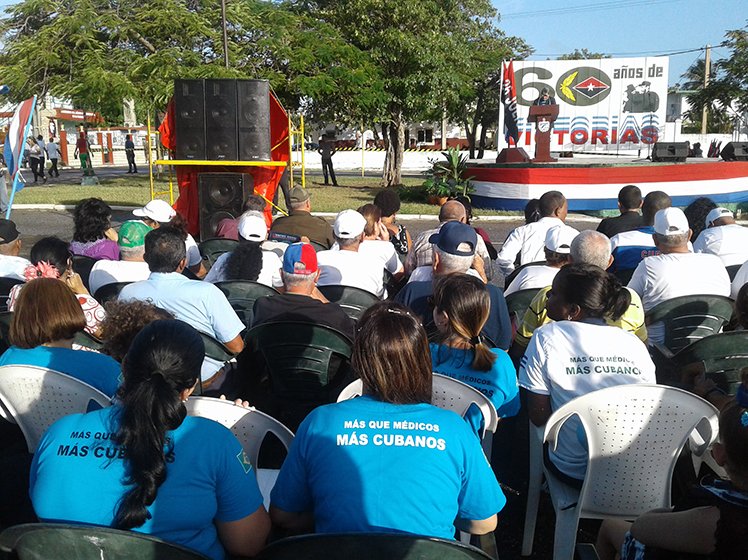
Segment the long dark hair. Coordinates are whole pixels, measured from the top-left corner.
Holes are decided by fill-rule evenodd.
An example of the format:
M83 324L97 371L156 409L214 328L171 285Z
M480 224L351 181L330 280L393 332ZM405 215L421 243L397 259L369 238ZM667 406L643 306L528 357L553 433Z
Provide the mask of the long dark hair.
M565 266L560 270L554 279L553 287L554 291L558 289L562 294L567 303L577 305L585 312L588 317L597 318L609 316L614 320L619 319L628 308L631 302L631 296L628 290L622 286L618 279L597 266L583 263L574 263Z
M124 483L132 486L122 497L118 505L113 525L121 530L143 526L149 516L147 508L155 499L159 488L166 478L166 463L172 444L167 438L167 432L180 426L186 415L186 410L180 399L180 393L196 384L204 356L204 344L198 332L186 323L176 320L160 320L147 325L135 338L123 362L124 381L117 394L121 403L121 413L114 441L124 449L126 476Z
M227 259L225 271L225 276L226 280L241 280L256 281L258 278L262 269L263 261L262 250L259 243L240 239L239 244Z
M74 220L74 231L73 240L82 243L91 242L105 237L104 232L111 227L111 221L112 211L109 205L99 198L89 198L81 201L76 205L73 216Z

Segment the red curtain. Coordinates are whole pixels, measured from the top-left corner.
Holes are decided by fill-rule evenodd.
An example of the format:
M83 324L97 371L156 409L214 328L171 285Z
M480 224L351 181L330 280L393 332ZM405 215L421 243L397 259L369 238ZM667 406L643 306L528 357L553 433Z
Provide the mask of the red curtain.
M273 200L285 166L269 167L201 166L194 166L176 166L176 172L179 195L173 207L187 220L190 233L197 237L199 230L198 174L208 172L223 172L246 173L252 175L254 180L254 192L263 196L268 200ZM289 162L288 140L289 135L288 114L271 91L270 100L271 161ZM162 146L172 151L176 149L175 118L175 105L172 97L167 107L166 116L159 129ZM272 207L268 204L266 208L265 217L268 224L272 221Z

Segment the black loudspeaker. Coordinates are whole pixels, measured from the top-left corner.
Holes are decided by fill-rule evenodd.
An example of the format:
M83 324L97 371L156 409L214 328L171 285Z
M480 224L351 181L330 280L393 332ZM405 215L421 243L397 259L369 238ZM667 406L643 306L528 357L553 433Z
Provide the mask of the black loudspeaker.
M216 236L217 227L220 221L226 218L237 218L242 212L243 205L248 196L254 192L254 183L252 175L239 173L199 173L198 178L198 187L200 218L200 236L202 240Z
M720 157L726 161L748 161L748 142L730 142L721 150Z
M238 149L239 161L270 161L271 157L269 82L265 80L238 80L237 84L238 96Z
M688 155L688 144L685 142L658 142L654 144L651 156L653 162L685 162Z
M205 87L206 159L213 161L236 161L238 157L237 138L237 81L232 79L212 79L205 81Z
M176 120L175 126L176 138L176 160L206 160L205 139L205 93L203 80L175 80L174 86L175 90L174 96Z

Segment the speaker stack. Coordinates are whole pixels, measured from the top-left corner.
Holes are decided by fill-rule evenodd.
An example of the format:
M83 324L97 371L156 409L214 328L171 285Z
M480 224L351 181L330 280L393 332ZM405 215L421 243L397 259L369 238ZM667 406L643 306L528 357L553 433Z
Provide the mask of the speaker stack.
M219 222L226 218L234 219L239 217L242 212L244 202L254 189L254 181L252 175L241 173L199 173L198 178L198 194L200 226L200 236L202 240L215 237Z
M685 142L658 142L654 144L651 156L653 162L685 162L688 155L688 144Z
M748 142L730 142L721 150L720 157L726 161L748 161Z

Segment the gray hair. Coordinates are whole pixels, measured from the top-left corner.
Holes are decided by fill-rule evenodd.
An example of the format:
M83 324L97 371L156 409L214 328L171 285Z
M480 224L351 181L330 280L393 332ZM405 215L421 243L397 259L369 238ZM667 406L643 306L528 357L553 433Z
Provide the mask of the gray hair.
M436 244L432 245L434 251L439 257L439 263L440 273L455 273L453 272L465 273L469 270L475 257L471 256L454 255L441 250Z
M291 201L289 205L290 206L290 210L296 210L304 208L310 201L310 199L307 199L307 200L296 202Z
M604 270L608 268L610 262L611 252L611 246L609 238L602 233L594 230L584 230L577 235L572 242L570 248L570 253L572 262L594 265Z
M341 238L334 236L337 242L340 249L346 248L348 247L359 246L361 242L361 235L354 238Z
M664 235L657 233L653 233L657 246L661 246L664 252L678 248L687 245L689 238L689 233Z
M145 249L145 245L141 245L136 247L119 247L120 255L121 260L142 260L144 255Z
M283 282L286 287L292 287L313 286L315 282L315 274L295 274L286 272L285 270L281 270L281 274Z

